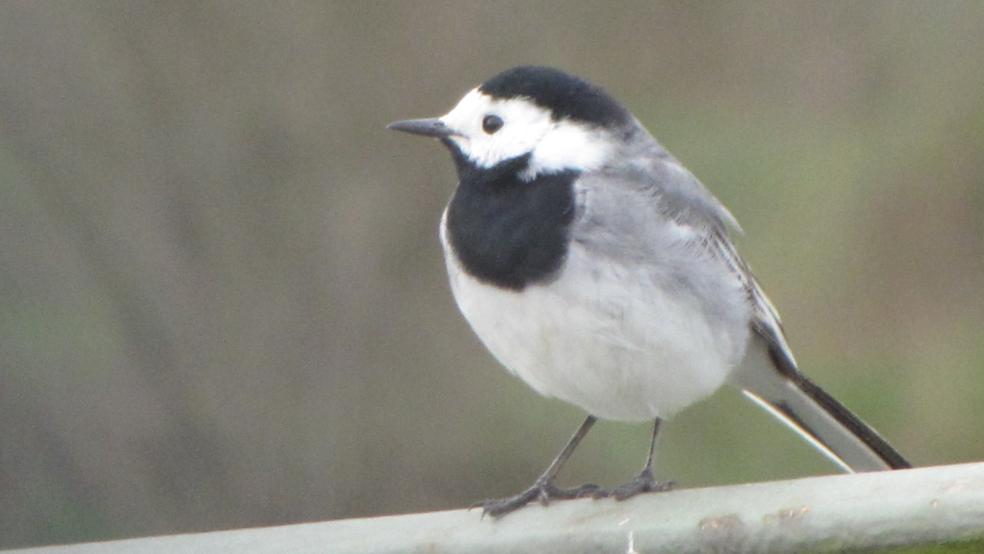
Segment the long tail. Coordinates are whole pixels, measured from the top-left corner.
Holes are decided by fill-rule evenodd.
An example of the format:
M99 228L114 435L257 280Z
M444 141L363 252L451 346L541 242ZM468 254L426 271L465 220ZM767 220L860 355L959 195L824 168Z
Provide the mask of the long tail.
M848 472L858 472L910 468L910 464L873 429L801 373L787 344L779 315L748 267L724 232L719 229L711 238L709 244L714 252L734 274L748 293L753 312L752 323L752 338L744 360L732 375L731 382L742 390L752 400L779 418Z
M745 395L791 427L847 472L859 472L910 468L910 464L872 428L800 372L783 340L770 340L755 332L744 361L732 377L732 383L742 389Z

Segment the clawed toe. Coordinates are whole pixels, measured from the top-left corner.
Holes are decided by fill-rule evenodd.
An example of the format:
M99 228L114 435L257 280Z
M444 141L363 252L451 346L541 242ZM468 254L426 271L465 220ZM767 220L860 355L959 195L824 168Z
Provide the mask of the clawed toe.
M585 484L578 487L567 489L561 489L552 485L548 485L547 493L546 497L540 496L541 503L546 504L553 499L573 499L589 497L593 497L597 492L603 490L598 485L592 484Z
M618 501L622 501L642 493L653 492L663 492L671 489L674 484L670 481L658 481L653 478L651 471L642 472L630 481L612 489L606 490L594 484L587 484L572 488L564 489L549 483L538 482L531 487L516 495L508 498L487 500L473 505L472 508L481 507L483 511L483 516L498 518L525 506L533 501L537 501L543 505L547 505L554 500L562 500L582 498L593 498L597 499L611 497Z
M592 483L569 489L558 488L552 483L560 468L597 419L593 416L588 416L561 452L531 487L512 497L503 499L487 500L471 507L481 506L483 511L482 517L487 515L497 519L536 500L546 506L551 500L572 499L589 497L597 499L611 497L618 501L622 501L642 493L651 492L660 492L668 490L673 486L673 482L660 482L655 480L652 473L653 460L657 436L661 421L658 417L654 420L649 452L643 471L629 482L610 490L605 490Z
M540 495L540 489L533 487L522 492L512 497L501 499L487 500L481 503L483 512L482 516L489 516L496 518L503 516L524 506Z
M618 501L622 501L642 493L653 492L663 492L669 490L673 487L673 481L657 481L653 476L651 470L646 469L630 481L605 492L605 496L609 496Z
M528 489L512 497L503 499L487 500L478 504L483 510L483 517L487 515L497 519L526 505L537 499L541 504L546 505L553 500L561 500L591 497L596 495L602 488L593 484L586 484L575 488L565 489L557 487L551 483L542 483L538 482Z

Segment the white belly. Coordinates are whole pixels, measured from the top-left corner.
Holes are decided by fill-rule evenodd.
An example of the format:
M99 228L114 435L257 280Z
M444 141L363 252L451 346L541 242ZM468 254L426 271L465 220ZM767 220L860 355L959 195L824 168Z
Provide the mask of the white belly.
M601 418L631 421L670 417L679 410L713 393L724 381L743 354L748 335L747 325L724 324L707 319L693 297L660 290L642 270L612 264L605 267L587 263L585 249L572 242L565 266L557 279L546 284L528 286L520 293L481 283L464 272L443 239L452 290L459 308L485 346L508 369L540 393L570 402Z

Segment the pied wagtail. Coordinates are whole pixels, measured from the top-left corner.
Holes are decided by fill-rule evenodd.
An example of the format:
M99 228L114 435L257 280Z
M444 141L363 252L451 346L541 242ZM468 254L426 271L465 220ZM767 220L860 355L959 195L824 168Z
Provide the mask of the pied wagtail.
M460 181L441 219L440 231L451 287L458 307L488 350L510 371L540 393L580 406L590 414L555 460L530 488L511 498L483 502L484 513L499 517L537 499L611 496L620 500L642 492L668 489L651 472L659 423L728 383L780 419L847 471L870 471L911 467L906 460L872 429L800 372L786 341L778 315L727 234L741 229L732 214L618 102L595 85L556 69L523 65L498 74L466 94L450 112L439 118L397 121L388 128L438 139L450 150ZM607 491L592 484L566 490L553 485L555 475L597 418L654 422L649 454L642 472L628 483Z

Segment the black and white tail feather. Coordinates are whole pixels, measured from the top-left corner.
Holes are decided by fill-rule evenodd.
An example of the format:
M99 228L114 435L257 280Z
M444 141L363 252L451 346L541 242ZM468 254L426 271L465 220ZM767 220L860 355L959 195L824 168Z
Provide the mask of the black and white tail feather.
M752 335L744 361L730 376L731 383L742 390L747 397L785 423L847 472L860 472L910 468L911 464L874 430L834 398L800 372L789 346L777 311L723 230L718 230L713 236L714 250L742 281L753 307Z

